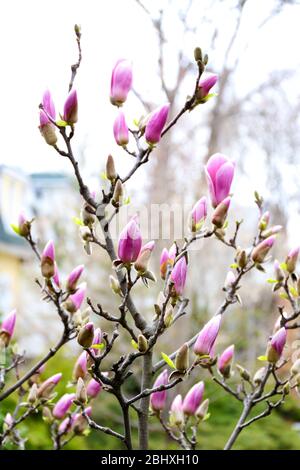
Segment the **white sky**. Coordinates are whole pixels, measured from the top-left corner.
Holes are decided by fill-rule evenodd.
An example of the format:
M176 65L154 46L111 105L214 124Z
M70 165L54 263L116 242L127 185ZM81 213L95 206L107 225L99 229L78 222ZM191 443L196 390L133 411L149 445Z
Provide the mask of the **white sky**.
M45 144L38 131L38 107L43 91L48 87L54 96L57 110L62 110L70 74L69 66L78 58L73 33L74 22L82 25L83 62L76 81L79 98L80 113L75 142L77 146L85 145L89 166L98 171L103 168L107 153L112 152L122 161L127 159L115 145L112 136L112 124L116 111L110 104L108 99L111 67L119 57L126 57L133 60L135 67L135 86L150 94L155 100L156 90L152 86L156 73L157 52L154 33L150 22L133 0L90 0L86 1L70 0L59 1L21 0L12 0L0 3L0 39L1 49L0 126L2 133L0 162L21 167L24 171L69 170L69 165ZM241 93L252 83L261 82L273 69L297 68L300 60L296 47L299 43L300 7L291 7L282 15L268 24L264 30L256 34L243 58L249 65L249 72L240 78L237 84ZM259 16L264 16L264 9L268 10L275 0L249 0L250 5L244 18L246 35L251 36ZM211 20L224 18L220 36L230 33L232 12L226 9L226 2L221 2L217 10L213 12ZM185 52L191 55L194 45L206 43L205 29L198 38L188 38L185 45L191 49ZM128 104L129 122L142 111L135 99L131 97ZM151 1L151 8L155 11L167 1ZM218 66L218 58L216 53L211 56L211 67ZM176 42L177 29L170 27L170 37ZM254 64L258 72L253 74ZM199 22L202 15L199 9ZM183 3L177 0L177 6Z

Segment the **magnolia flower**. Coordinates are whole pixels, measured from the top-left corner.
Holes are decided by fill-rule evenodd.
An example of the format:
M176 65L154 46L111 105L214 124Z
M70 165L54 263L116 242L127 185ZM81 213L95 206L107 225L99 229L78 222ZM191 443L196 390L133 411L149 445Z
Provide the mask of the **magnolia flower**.
M136 261L140 252L142 244L142 238L140 230L137 222L135 218L132 218L122 231L119 238L118 249L118 256L120 260L124 263L131 263Z
M218 362L218 369L221 375L223 375L227 379L230 375L230 365L232 361L234 353L234 349L235 349L234 345L231 345L223 351L223 352L220 356Z
M204 392L204 383L201 381L193 386L189 391L185 397L183 401L182 409L185 414L189 416L190 416L194 415L202 400Z
M113 130L114 136L116 143L120 146L125 146L128 144L129 140L129 135L128 126L127 126L124 113L121 110L114 121Z
M72 90L69 94L64 105L64 107L63 120L67 122L69 124L74 124L77 122L78 118L78 105L77 94L76 90Z
M287 337L287 333L285 327L282 327L274 334L268 345L266 354L268 362L272 363L276 363L280 358L282 354L286 341Z
M205 168L212 205L216 208L225 198L227 198L230 192L231 184L233 179L235 166L226 156L220 153L216 153L210 157Z
M131 89L132 85L132 66L129 61L124 59L118 60L113 69L112 74L111 80L110 99L112 104L117 106L121 106L126 100L128 94Z
M15 327L17 313L15 309L9 313L4 319L2 322L0 330L0 338L6 347L7 347L13 335Z
M161 134L166 123L168 116L170 105L166 104L156 109L150 116L147 122L145 131L145 135L146 141L150 144L155 144L159 142L161 137Z
M157 412L163 410L165 406L167 397L167 392L168 391L165 390L152 393L150 398L150 402L152 410ZM163 385L167 385L168 381L168 373L166 369L165 369L157 378L155 382L154 383L153 388L159 387L159 386Z
M206 197L202 197L194 206L191 213L190 220L191 218L190 224L190 228L192 232L197 232L202 226L207 216L207 201Z
M211 355L213 347L218 335L220 327L221 319L221 315L216 315L210 319L208 323L207 322L199 333L196 341L194 347L194 353L200 356L207 355Z
M177 262L174 267L171 273L171 280L173 283L173 289L176 296L181 296L183 293L186 281L187 271L187 265L186 258L187 257L183 256Z

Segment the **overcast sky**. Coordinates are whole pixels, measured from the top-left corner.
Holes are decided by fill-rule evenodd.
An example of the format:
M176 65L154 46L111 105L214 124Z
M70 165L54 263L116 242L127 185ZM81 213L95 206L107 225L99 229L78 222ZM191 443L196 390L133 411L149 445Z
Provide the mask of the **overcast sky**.
M75 144L85 146L87 158L100 168L104 163L106 155L112 150L117 152L113 141L111 128L115 112L108 99L110 76L112 66L118 57L127 57L133 60L135 68L135 85L156 97L151 85L155 77L156 51L152 27L146 16L133 0L86 1L70 0L45 2L40 0L9 0L0 5L1 82L0 93L1 163L16 165L28 171L68 169L67 163L61 159L45 144L38 131L38 106L43 92L47 87L52 91L58 111L62 109L70 75L69 68L76 58L76 49L73 33L73 26L76 22L82 25L83 62L76 84L79 96L80 114ZM298 7L287 9L286 13L270 23L263 31L255 37L247 53L250 65L254 60L262 77L278 66L278 57L281 57L280 67L296 67L300 63L293 46L299 43L300 12ZM246 18L248 28L245 33L250 35L257 16L272 5L272 0L250 0L251 6ZM137 102L132 97L129 106L130 120L142 111ZM241 92L245 81L256 81L249 67L249 74L241 78ZM221 33L226 35L231 24L230 19L231 13L225 11L228 18ZM151 7L154 11L165 2L151 1ZM224 3L220 1L220 8L213 14L224 15ZM205 37L195 38L195 44L199 40L205 43ZM174 30L172 41L176 34Z

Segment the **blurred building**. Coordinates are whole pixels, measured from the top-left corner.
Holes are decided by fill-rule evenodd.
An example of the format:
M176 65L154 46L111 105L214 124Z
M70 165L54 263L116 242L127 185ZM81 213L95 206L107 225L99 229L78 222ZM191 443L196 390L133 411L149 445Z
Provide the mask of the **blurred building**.
M16 224L21 210L25 213L28 218L36 218L34 229L35 236L41 243L50 238L56 239L59 232L59 227L63 222L66 207L73 205L76 197L71 178L67 175L59 173L38 173L27 175L20 170L6 166L0 166L0 312L6 312L13 308L23 308L25 298L30 302L32 289L28 289L28 280L26 275L27 264L33 260L33 255L28 245L22 238L15 234L11 227L12 222Z

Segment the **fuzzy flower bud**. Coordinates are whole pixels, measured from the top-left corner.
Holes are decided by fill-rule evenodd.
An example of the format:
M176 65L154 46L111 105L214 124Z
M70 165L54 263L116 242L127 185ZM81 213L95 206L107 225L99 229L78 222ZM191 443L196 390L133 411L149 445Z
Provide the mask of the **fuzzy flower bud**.
M108 155L108 156L106 164L106 176L109 181L114 182L118 176L115 167L114 160L112 156L113 155Z
M196 355L201 356L206 355L210 355L219 332L221 321L221 315L216 315L210 319L208 323L207 322L199 333L196 341L194 347L194 351Z
M212 223L218 228L222 228L226 220L229 208L231 201L231 199L232 198L228 197L223 200L223 201L219 203L217 207L216 207L212 217Z
M77 340L79 344L80 345L85 348L89 348L93 343L94 333L94 326L92 322L89 322L83 326L80 330L78 335Z
M253 380L254 384L257 386L261 384L264 377L265 377L266 369L267 368L263 367L259 369L258 369L254 375Z
M148 350L148 342L144 335L140 334L138 337L138 348L139 352L144 353Z
M235 166L224 154L216 153L210 157L205 168L208 185L212 204L215 209L223 200L229 196L232 182L234 176L234 172Z
M124 190L123 185L120 179L118 179L115 185L113 194L112 201L111 201L114 207L120 207L122 204L123 200Z
M262 263L272 247L275 241L275 236L270 236L270 237L264 240L257 245L254 249L252 253L252 260L256 263Z
M113 292L118 295L121 293L121 290L119 282L114 276L110 275L109 278L110 282L110 286Z
M28 397L27 401L32 405L36 402L37 398L37 395L38 387L36 383L34 383L30 389L28 396Z
M177 370L181 372L185 372L188 369L189 365L189 348L187 343L184 343L177 352L175 360L175 366Z

